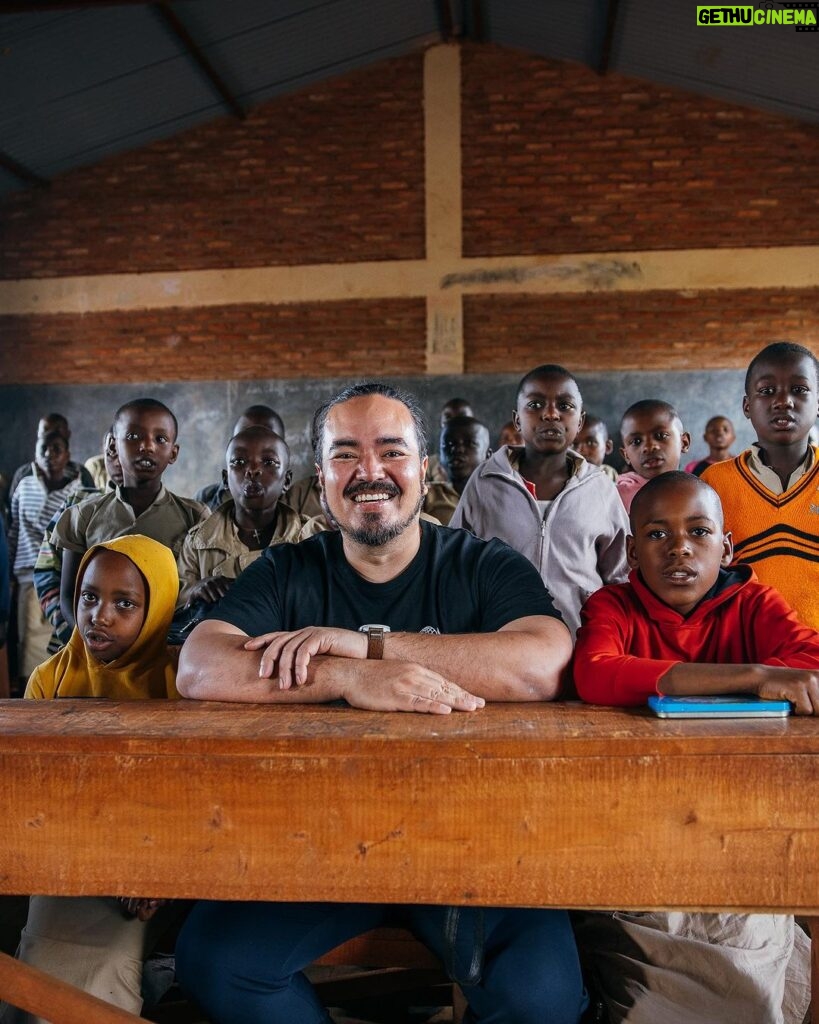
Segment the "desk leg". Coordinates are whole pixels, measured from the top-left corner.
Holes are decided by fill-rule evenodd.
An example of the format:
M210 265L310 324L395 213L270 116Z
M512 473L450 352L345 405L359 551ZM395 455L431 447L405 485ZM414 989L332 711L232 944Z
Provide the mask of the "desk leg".
M96 1024L139 1024L143 1019L77 989L70 985L0 952L0 998L23 1010L59 1024L87 1024L92 1021Z
M811 939L811 1024L819 1024L819 917L807 918Z

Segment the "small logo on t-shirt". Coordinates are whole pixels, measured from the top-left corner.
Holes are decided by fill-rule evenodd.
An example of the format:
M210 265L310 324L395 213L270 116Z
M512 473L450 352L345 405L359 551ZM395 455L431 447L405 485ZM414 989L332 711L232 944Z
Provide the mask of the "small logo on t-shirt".
M424 626L420 631L421 634L425 634L440 635L440 630L433 626Z

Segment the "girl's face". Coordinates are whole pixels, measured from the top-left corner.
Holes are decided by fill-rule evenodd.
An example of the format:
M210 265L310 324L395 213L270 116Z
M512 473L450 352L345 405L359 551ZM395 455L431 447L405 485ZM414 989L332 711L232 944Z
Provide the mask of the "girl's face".
M146 587L143 577L132 561L121 553L104 549L93 556L84 571L77 606L76 623L87 649L101 662L108 663L123 655L133 644L141 631L147 610Z

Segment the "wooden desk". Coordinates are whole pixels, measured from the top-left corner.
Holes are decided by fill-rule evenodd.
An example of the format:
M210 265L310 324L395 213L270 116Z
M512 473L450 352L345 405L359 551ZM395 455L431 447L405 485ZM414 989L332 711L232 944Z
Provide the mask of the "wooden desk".
M660 722L647 714L569 705L493 705L477 713L442 717L370 713L335 707L286 708L162 701L127 703L59 699L46 702L0 701L0 800L3 828L0 844L0 893L110 894L251 899L445 903L636 909L760 910L819 915L819 720Z
M494 705L476 713L442 717L370 713L335 707L283 708L165 701L124 703L61 699L47 702L0 701L0 801L3 825L0 843L0 893L111 894L282 900L312 899L649 909L676 908L767 910L819 915L819 722L809 719L666 722L644 714L570 705Z

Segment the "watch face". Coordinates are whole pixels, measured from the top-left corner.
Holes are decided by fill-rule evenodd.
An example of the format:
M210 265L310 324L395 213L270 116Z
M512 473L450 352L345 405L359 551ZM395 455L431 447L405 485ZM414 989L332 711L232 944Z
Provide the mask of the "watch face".
M376 629L381 630L384 632L389 632L391 631L389 626L381 624L365 624L360 626L358 631L365 633L370 633L370 631Z

